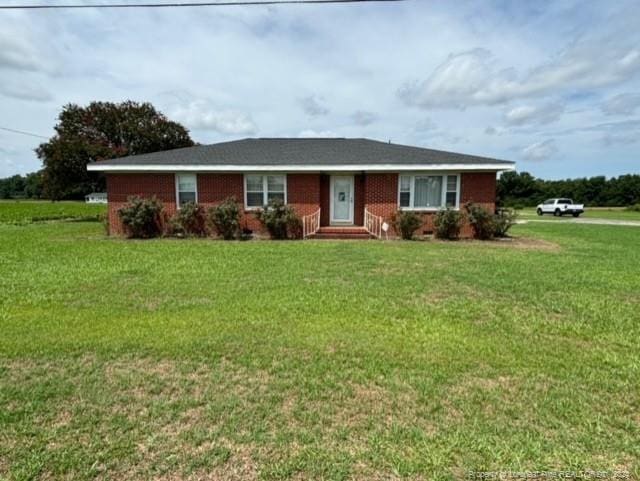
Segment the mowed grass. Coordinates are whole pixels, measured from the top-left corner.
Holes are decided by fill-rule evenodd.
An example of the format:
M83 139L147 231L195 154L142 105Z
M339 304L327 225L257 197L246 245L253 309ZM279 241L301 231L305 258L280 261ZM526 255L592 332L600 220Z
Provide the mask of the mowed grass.
M55 220L74 220L83 221L98 220L101 215L106 214L107 209L105 204L87 204L83 202L71 201L60 201L54 202L46 200L0 200L0 224L23 224Z
M0 227L0 479L358 479L461 479L471 470L622 470L640 478L640 267L639 228L548 223L515 227L514 234L531 240L516 243L332 241L223 243L207 240L130 241L104 238L99 223L50 223Z
M640 212L629 210L624 207L586 207L584 212L580 217L596 219L619 220L640 221ZM520 216L524 219L533 218L538 218L535 208L525 208L517 211ZM551 214L546 214L541 218L546 219L554 219L559 220L567 218L572 218L571 215L560 217L555 217Z

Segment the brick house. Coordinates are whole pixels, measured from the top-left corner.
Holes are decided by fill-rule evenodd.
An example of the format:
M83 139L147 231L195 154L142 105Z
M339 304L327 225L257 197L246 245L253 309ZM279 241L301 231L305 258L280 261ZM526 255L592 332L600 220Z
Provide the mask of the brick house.
M88 170L102 172L106 175L110 234L122 234L123 228L117 213L131 195L155 196L162 201L168 214L173 214L184 202L195 201L207 207L218 203L232 196L244 205L243 225L257 232L262 229L254 214L272 198L281 198L304 219L306 235L382 235L382 223L390 223L392 215L400 209L417 211L424 220L419 233L432 233L434 213L446 206L458 209L470 201L494 211L497 172L514 169L514 162L361 139L298 139L276 138L271 139L247 139L178 149L96 162L88 165ZM472 235L469 226L464 225L462 236Z

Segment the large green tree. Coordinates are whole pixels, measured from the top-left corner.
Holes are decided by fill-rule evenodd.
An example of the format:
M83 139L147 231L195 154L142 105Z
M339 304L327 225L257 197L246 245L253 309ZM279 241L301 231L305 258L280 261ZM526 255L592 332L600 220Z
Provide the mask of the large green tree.
M104 175L86 171L87 164L100 160L191 146L195 144L190 137L187 129L178 123L169 120L151 104L127 101L122 103L100 102L93 102L86 106L71 104L64 106L55 127L56 133L48 142L42 144L36 149L36 153L43 163L43 181L46 194L53 200L67 198L79 198L93 191L101 191L105 189Z

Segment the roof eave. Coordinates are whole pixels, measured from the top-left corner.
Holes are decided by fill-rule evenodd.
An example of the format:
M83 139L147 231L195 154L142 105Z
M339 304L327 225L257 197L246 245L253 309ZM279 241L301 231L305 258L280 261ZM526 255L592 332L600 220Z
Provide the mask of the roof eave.
M188 165L138 164L129 164L123 165L102 163L98 164L89 164L86 170L91 171L118 173L136 173L153 172L157 173L190 172L212 173L217 172L345 172L365 171L370 172L451 171L471 172L476 171L508 171L515 170L515 163L494 163L488 162L475 164L455 163L427 164L350 164L330 165L326 164L306 165L285 164L281 165L198 165L192 164Z

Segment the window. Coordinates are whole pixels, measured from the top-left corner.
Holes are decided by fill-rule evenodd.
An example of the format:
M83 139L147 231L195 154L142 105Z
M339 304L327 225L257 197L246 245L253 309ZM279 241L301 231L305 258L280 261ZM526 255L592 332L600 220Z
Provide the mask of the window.
M410 207L411 193L411 176L400 176L400 207Z
M445 203L446 207L457 207L458 178L458 176L454 175L447 175L447 187L445 195Z
M458 208L459 179L459 175L438 175L416 174L414 175L400 175L399 180L399 207L406 209L425 210L442 208L443 206Z
M268 175L250 174L245 176L245 204L247 208L259 208L265 206L270 201L274 199L279 199L286 203L286 175Z
M176 174L176 187L177 207L179 208L184 204L190 202L197 202L197 178L196 174Z

